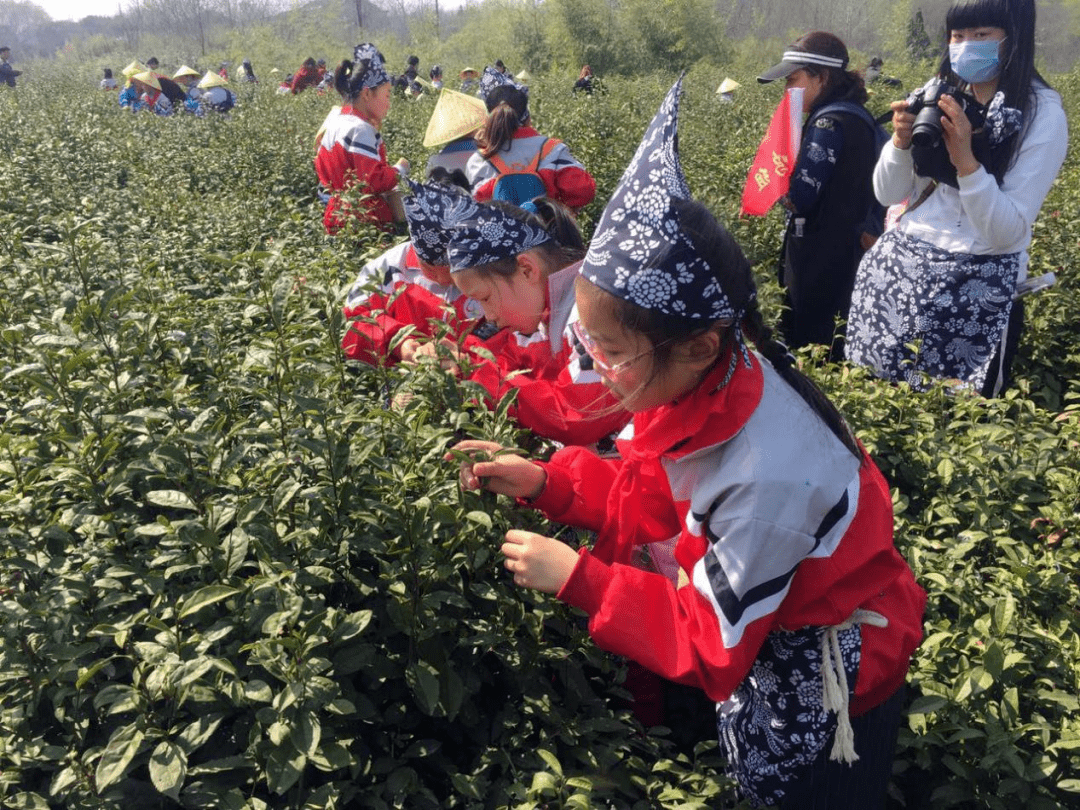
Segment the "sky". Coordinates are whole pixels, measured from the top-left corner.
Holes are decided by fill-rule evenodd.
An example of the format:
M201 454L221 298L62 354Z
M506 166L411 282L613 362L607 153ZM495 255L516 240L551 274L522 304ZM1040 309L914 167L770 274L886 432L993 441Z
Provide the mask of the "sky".
M85 17L93 15L104 16L113 16L117 14L118 8L118 0L33 0L34 3L44 9L53 20L80 20Z

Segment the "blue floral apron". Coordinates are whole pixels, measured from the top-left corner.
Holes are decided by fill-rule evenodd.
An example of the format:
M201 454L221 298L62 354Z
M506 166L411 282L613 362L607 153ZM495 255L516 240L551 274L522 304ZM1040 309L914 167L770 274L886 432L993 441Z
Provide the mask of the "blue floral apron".
M847 328L846 359L873 369L878 376L891 381L906 381L917 389L924 388L923 373L933 378L959 380L978 392L986 381L989 367L1007 326L1020 266L1020 254L984 255L950 253L895 229L886 232L864 256L857 274Z
M728 773L738 782L742 797L755 807L778 804L785 794L785 787L803 778L825 747L833 741L838 723L837 714L823 707L822 640L826 627L808 627L793 632L775 631L767 637L750 672L728 700L717 705L717 721L720 745L728 760ZM836 633L850 696L853 692L861 656L861 629L856 624Z

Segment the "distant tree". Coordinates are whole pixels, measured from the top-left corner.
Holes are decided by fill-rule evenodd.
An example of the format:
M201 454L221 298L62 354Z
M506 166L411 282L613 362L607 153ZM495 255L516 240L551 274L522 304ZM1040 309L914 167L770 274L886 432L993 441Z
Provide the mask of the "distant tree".
M918 9L909 21L907 41L908 54L914 60L921 60L929 58L934 54L934 49L929 35L926 30L922 10Z

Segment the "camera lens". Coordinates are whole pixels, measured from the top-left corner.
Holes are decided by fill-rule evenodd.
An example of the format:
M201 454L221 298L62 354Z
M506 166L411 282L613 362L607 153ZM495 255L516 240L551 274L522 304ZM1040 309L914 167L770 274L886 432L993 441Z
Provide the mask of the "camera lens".
M916 146L923 149L934 148L940 142L942 135L941 117L943 112L935 106L924 107L917 115L912 127L912 143Z

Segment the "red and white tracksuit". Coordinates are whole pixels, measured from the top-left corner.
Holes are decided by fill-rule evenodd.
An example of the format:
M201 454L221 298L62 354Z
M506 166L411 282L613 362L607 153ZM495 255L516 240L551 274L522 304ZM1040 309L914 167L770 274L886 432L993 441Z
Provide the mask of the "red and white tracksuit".
M348 214L353 213L365 222L393 223L394 217L391 207L381 195L396 188L399 180L399 173L387 163L386 147L377 129L347 105L330 113L324 122L314 164L320 184L332 194L324 213L324 227L329 235L338 231ZM362 193L373 195L361 203L362 210L350 213L349 205L341 199L341 193L358 185Z

